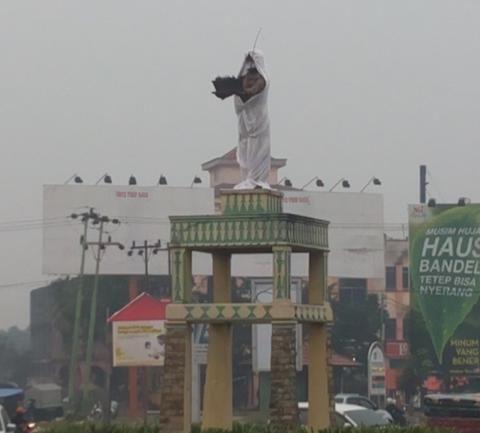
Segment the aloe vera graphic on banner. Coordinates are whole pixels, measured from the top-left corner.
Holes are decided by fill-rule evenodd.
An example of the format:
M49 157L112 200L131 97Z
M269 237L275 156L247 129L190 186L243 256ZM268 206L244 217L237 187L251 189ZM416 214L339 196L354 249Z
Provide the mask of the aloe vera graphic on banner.
M413 205L409 207L410 270L412 295L422 314L429 333L439 362L441 363L444 350L448 342L479 300L480 294L480 205L470 205L461 207L452 205L441 205L431 208L424 205Z

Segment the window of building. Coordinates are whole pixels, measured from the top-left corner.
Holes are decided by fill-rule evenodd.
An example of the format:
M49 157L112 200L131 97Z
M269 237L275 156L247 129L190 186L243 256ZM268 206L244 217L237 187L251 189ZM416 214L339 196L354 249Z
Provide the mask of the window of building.
M386 267L386 273L385 277L386 283L386 290L389 291L395 291L396 287L396 267L392 266L388 266L390 267Z
M367 294L367 279L344 278L339 280L340 291L340 302L345 303L353 304L365 301Z
M409 290L409 268L407 267L403 267L402 270L402 283L403 289Z
M386 340L393 341L397 340L396 339L396 319L388 318L385 322L385 336Z

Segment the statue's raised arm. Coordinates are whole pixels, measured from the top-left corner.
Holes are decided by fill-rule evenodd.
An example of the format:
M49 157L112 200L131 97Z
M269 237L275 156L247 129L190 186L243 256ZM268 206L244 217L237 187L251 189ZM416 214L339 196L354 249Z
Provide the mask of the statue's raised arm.
M246 189L263 188L270 189L268 178L270 170L270 127L267 102L269 86L269 80L265 67L263 54L256 49L247 54L237 77L217 77L213 82L215 89L214 93L218 98L224 99L230 96L234 96L235 111L238 117L239 139L237 151L237 159L241 169L243 179L234 189Z

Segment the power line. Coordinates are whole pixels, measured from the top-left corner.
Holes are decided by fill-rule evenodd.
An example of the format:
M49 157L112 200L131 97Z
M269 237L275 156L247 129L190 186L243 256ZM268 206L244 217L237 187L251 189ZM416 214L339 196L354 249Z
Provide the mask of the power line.
M27 286L43 284L48 284L58 280L34 280L36 281L31 281L17 282L0 284L0 289L7 289L22 286ZM27 289L31 289L31 287L26 287Z
M408 230L408 224L394 224L390 225L384 224L369 225L361 224L336 224L334 223L329 225L329 230L381 230L387 232L401 232L405 234ZM0 233L30 231L41 230L46 228L50 229L60 227L71 227L72 223L68 221L58 221L60 222L40 223L24 225L0 226ZM126 221L125 224L138 225L166 225L171 224L167 221L157 221L153 222L135 221ZM181 230L188 230L192 227L188 227Z
M153 217L137 216L115 215L116 218L122 219L122 223L134 222L148 224L146 223L157 224L166 224L170 223L169 217ZM343 223L332 223L328 226L345 227L375 227L373 228L382 227L390 227L388 226L397 227L409 225L406 223L397 222L369 223L345 222ZM66 217L50 217L52 218L40 219L42 218L27 220L15 220L0 222L0 226L5 225L30 224L53 223L61 221L67 221Z
M0 221L0 226L3 225L22 224L35 223L51 221L65 219L64 217L54 217L50 218L40 218L22 219L14 220Z

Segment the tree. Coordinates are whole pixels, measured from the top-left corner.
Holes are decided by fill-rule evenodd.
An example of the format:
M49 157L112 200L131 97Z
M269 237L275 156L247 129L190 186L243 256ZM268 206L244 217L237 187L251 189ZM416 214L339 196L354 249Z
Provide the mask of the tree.
M382 323L382 318L388 317L388 313L379 306L378 295L368 295L363 301L352 303L348 303L337 301L331 301L331 305L334 313L334 321L332 331L332 347L336 353L362 360L366 359L369 345L374 341L378 340Z
M22 330L16 327L12 327L5 331L0 331L0 361L0 382L13 382L21 386L26 385L31 371L31 364L30 334L28 329Z

